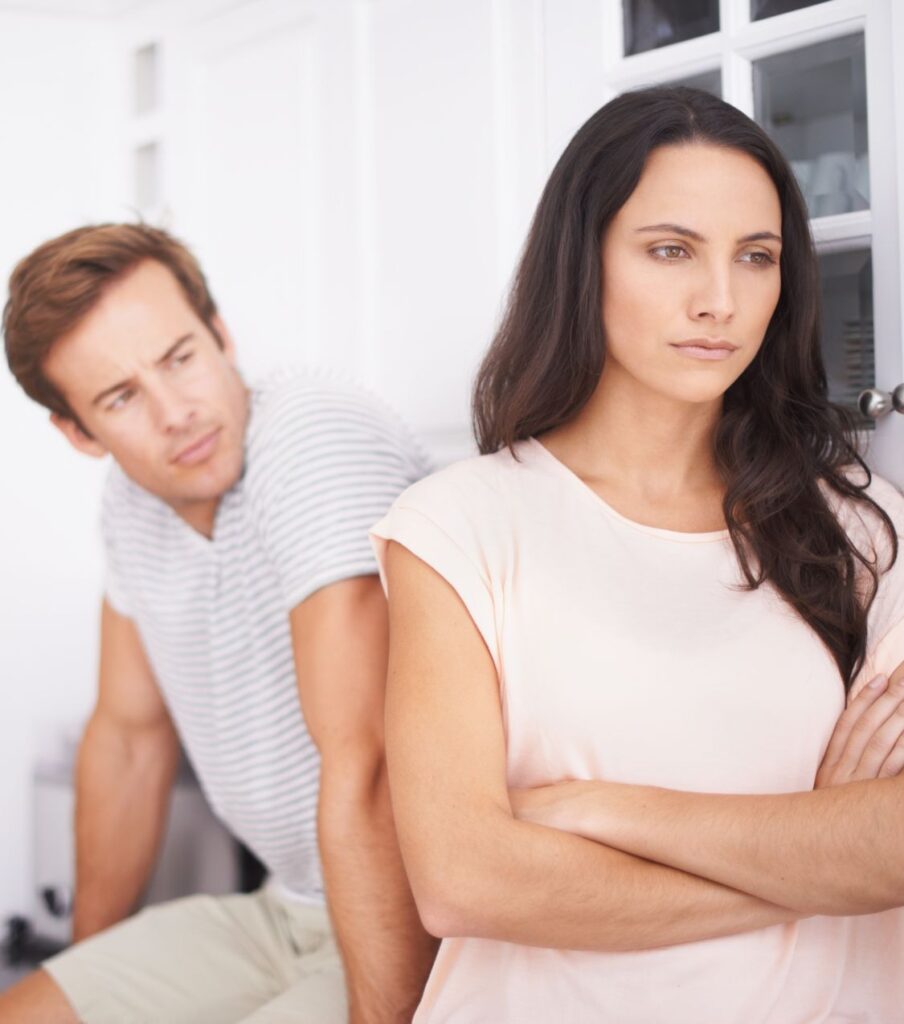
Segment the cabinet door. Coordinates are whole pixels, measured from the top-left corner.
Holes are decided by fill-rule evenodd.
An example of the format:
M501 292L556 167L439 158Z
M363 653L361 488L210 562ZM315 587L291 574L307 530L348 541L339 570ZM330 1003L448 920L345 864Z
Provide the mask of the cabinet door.
M136 41L137 51L152 30L163 59L163 104L155 119L165 172L158 202L170 227L193 247L205 269L222 314L237 343L240 362L250 377L278 365L309 361L347 372L361 363L362 312L356 288L362 276L360 248L355 242L361 221L359 175L362 133L356 117L356 4L349 0L265 0L239 4L216 0L194 0L178 7L153 5Z
M470 454L469 405L471 377L486 347L543 182L541 0L380 0L259 0L237 4L222 0L194 0L162 39L168 85L163 146L166 168L164 206L172 211L171 226L197 249L247 369L262 369L274 362L308 360L351 374L376 387L425 436L438 461ZM136 63L147 44L143 35L135 43Z

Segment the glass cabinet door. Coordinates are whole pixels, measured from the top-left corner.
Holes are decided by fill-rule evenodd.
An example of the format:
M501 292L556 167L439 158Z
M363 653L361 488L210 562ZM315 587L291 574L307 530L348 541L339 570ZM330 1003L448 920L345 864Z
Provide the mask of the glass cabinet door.
M752 21L759 20L812 6L825 0L751 0L750 16Z
M623 5L625 56L636 54L719 31L719 0L624 0Z
M753 64L755 118L768 132L791 162L807 202L811 218L869 208L869 178L864 43L862 34L840 38L768 57Z
M754 115L790 161L813 219L869 209L870 197L864 37L857 33L770 56L753 63ZM856 410L859 392L875 385L875 362L870 251L860 247L851 251L826 253L821 256L823 349L832 400ZM872 421L861 421L864 427L873 426Z
M820 256L823 334L823 352L832 400L856 410L858 396L864 390L875 386L875 355L874 346L871 255L867 248L824 255ZM861 417L861 427L872 428L875 422Z
M750 22L759 22L765 17L773 17L777 14L786 14L792 10L799 10L803 7L811 7L815 4L825 2L825 0L750 0Z

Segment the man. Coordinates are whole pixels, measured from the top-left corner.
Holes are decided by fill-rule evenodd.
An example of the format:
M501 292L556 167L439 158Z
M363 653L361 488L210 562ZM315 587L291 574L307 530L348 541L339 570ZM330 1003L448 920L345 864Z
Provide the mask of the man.
M9 366L27 394L50 410L52 422L79 452L114 456L102 509L108 575L102 611L99 695L80 747L77 769L75 945L0 998L0 1022L120 1024L127 1022L398 1022L410 1020L436 947L417 918L394 837L383 759L383 696L387 643L387 613L366 531L403 488L429 470L426 461L402 424L372 397L308 373L285 373L249 391L236 368L234 346L193 256L168 233L142 225L104 225L78 229L42 245L13 270L3 324ZM179 736L215 811L270 869L270 882L256 894L182 899L129 917L153 866L179 751Z

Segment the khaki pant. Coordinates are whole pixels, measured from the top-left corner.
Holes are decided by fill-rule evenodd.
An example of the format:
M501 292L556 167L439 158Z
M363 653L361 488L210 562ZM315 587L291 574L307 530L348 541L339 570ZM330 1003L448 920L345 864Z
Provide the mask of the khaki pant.
M252 895L195 896L152 907L48 960L43 966L61 988L85 1024L343 1024L347 1014L342 967L325 909L286 900L265 887Z

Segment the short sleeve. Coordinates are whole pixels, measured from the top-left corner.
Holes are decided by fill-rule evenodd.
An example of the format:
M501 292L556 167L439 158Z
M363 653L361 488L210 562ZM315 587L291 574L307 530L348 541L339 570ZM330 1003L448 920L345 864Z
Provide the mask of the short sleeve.
M384 514L401 491L431 470L425 454L403 423L389 408L363 391L326 392L322 389L288 388L270 401L248 457L252 506L262 544L278 576L287 611L327 584L354 577L379 572L368 538L369 525Z
M855 685L863 683L878 673L890 675L904 660L904 497L894 485L875 473L867 493L890 517L898 538L898 557L891 566L892 547L886 530L876 513L860 518L869 531L872 552L878 556L879 582L875 597L868 613L868 632L866 658Z
M132 607L125 581L125 574L123 570L122 553L117 544L117 520L127 513L127 500L126 489L118 468L114 465L107 477L103 493L101 515L101 531L104 555L104 595L108 603L118 614L132 618Z
M384 588L388 590L385 568L386 549L390 540L401 544L432 568L450 584L460 598L484 641L499 673L500 665L496 608L494 597L494 565L498 555L492 536L492 498L483 480L469 470L481 460L473 459L449 467L419 482L402 494L389 511L370 531L371 540L380 565L380 573Z

